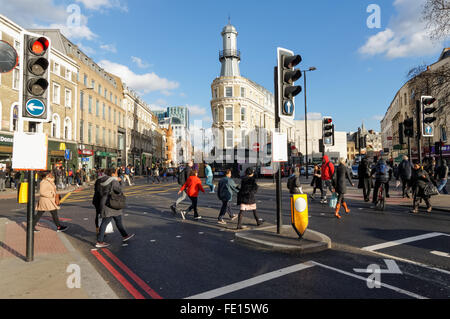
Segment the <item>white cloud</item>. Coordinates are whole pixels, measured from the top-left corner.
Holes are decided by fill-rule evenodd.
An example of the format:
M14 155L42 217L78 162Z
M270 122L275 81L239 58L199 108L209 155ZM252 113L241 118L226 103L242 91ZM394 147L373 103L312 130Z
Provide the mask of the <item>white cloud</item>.
M117 53L117 50L115 45L113 44L103 44L99 46L101 47L100 48L106 51L113 53Z
M372 120L378 121L382 121L384 117L383 115L374 115L372 118Z
M188 105L185 107L187 107L191 115L196 116L201 116L206 114L207 112L208 111L204 108L200 106L196 105Z
M434 43L429 37L425 22L421 20L422 8L425 0L396 0L393 5L398 13L391 20L387 28L370 37L362 47L358 50L360 54L370 56L378 55L382 54L391 59L414 56L423 56L433 54L439 52L442 48L444 41L440 43Z
M131 58L133 63L135 63L139 68L143 68L144 69L149 67L151 65L145 62L140 58L133 56Z
M156 91L160 91L161 93L168 92L171 90L177 89L179 86L178 82L168 80L160 77L154 73L136 74L126 66L113 62L106 60L101 60L98 64L107 71L111 73L121 77L126 84L128 86L141 93L145 94Z
M76 44L86 55L91 56L89 55L93 55L97 52L94 49L88 46L86 46L80 42Z
M113 8L118 8L124 11L128 11L127 7L117 0L76 0L76 2L81 3L82 3L86 9L93 10L100 10L104 8L106 9Z

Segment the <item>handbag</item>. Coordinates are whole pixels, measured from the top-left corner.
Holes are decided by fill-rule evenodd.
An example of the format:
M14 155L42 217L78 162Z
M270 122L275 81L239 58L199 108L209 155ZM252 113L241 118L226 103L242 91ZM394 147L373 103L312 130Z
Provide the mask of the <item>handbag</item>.
M336 193L334 192L331 197L330 201L329 202L329 207L335 209L336 207L338 198Z
M55 194L55 204L58 206L60 206L61 202L60 204L60 195L59 194Z
M120 210L126 207L126 197L122 192L118 194L113 191L112 186L109 194L107 202L107 206L112 209L116 210Z
M439 192L436 186L431 182L428 182L424 189L424 195L427 196L434 196L439 195Z
M110 221L107 226L105 230L105 234L110 234L114 233L113 226L112 227L112 222ZM101 217L99 220L99 225L101 225L102 221Z

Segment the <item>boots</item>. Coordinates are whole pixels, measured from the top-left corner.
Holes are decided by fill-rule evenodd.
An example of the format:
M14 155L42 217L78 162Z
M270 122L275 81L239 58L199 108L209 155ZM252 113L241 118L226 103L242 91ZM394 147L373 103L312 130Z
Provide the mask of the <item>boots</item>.
M345 211L347 214L350 213L350 210L349 210L347 205L346 202L343 202L342 205L344 207Z
M257 226L259 226L263 225L263 224L265 221L257 216L257 213L255 209L253 212L253 214L257 224Z
M341 219L341 217L339 213L341 205L339 202L336 206L335 215L336 218Z
M247 226L243 226L242 223L243 215L244 211L240 211L239 213L238 220L237 229L239 230L248 228Z

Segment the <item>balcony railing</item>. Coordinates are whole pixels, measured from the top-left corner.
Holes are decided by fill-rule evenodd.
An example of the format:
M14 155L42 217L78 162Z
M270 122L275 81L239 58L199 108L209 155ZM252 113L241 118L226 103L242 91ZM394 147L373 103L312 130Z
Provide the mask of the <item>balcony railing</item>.
M219 59L221 60L225 58L236 58L240 60L241 56L240 50L222 50L220 51L219 52Z

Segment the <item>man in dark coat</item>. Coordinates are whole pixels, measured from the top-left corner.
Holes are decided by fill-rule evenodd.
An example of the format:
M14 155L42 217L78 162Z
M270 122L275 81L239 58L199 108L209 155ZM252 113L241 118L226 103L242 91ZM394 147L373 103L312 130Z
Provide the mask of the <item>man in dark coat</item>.
M405 195L408 199L409 197L408 192L411 185L412 165L407 156L404 156L403 159L398 168L398 175L402 183L402 196L404 199Z
M232 221L236 219L237 215L232 214L231 205L233 193L238 193L239 189L236 185L232 178L232 170L226 170L225 177L220 180L218 186L218 192L217 190L218 197L222 202L222 206L218 218L218 224L227 224L223 219L224 215L228 212L229 216Z
M370 201L371 182L370 181L370 165L368 160L365 156L358 167L358 173L359 185L358 187L363 189L363 194L365 203Z
M448 192L446 188L446 185L448 180L448 176L449 170L446 159L443 159L441 164L438 168L436 174L436 180L438 184L438 191L443 194L448 194Z
M101 184L107 181L109 177L109 176L105 175L96 180L94 187L94 193L93 197L92 202L96 210L95 224L96 230L97 235L98 235L100 226L99 223L99 218L101 217L103 206L105 205L104 201L102 204L102 198L105 202L106 200L106 196L104 187L101 186Z

